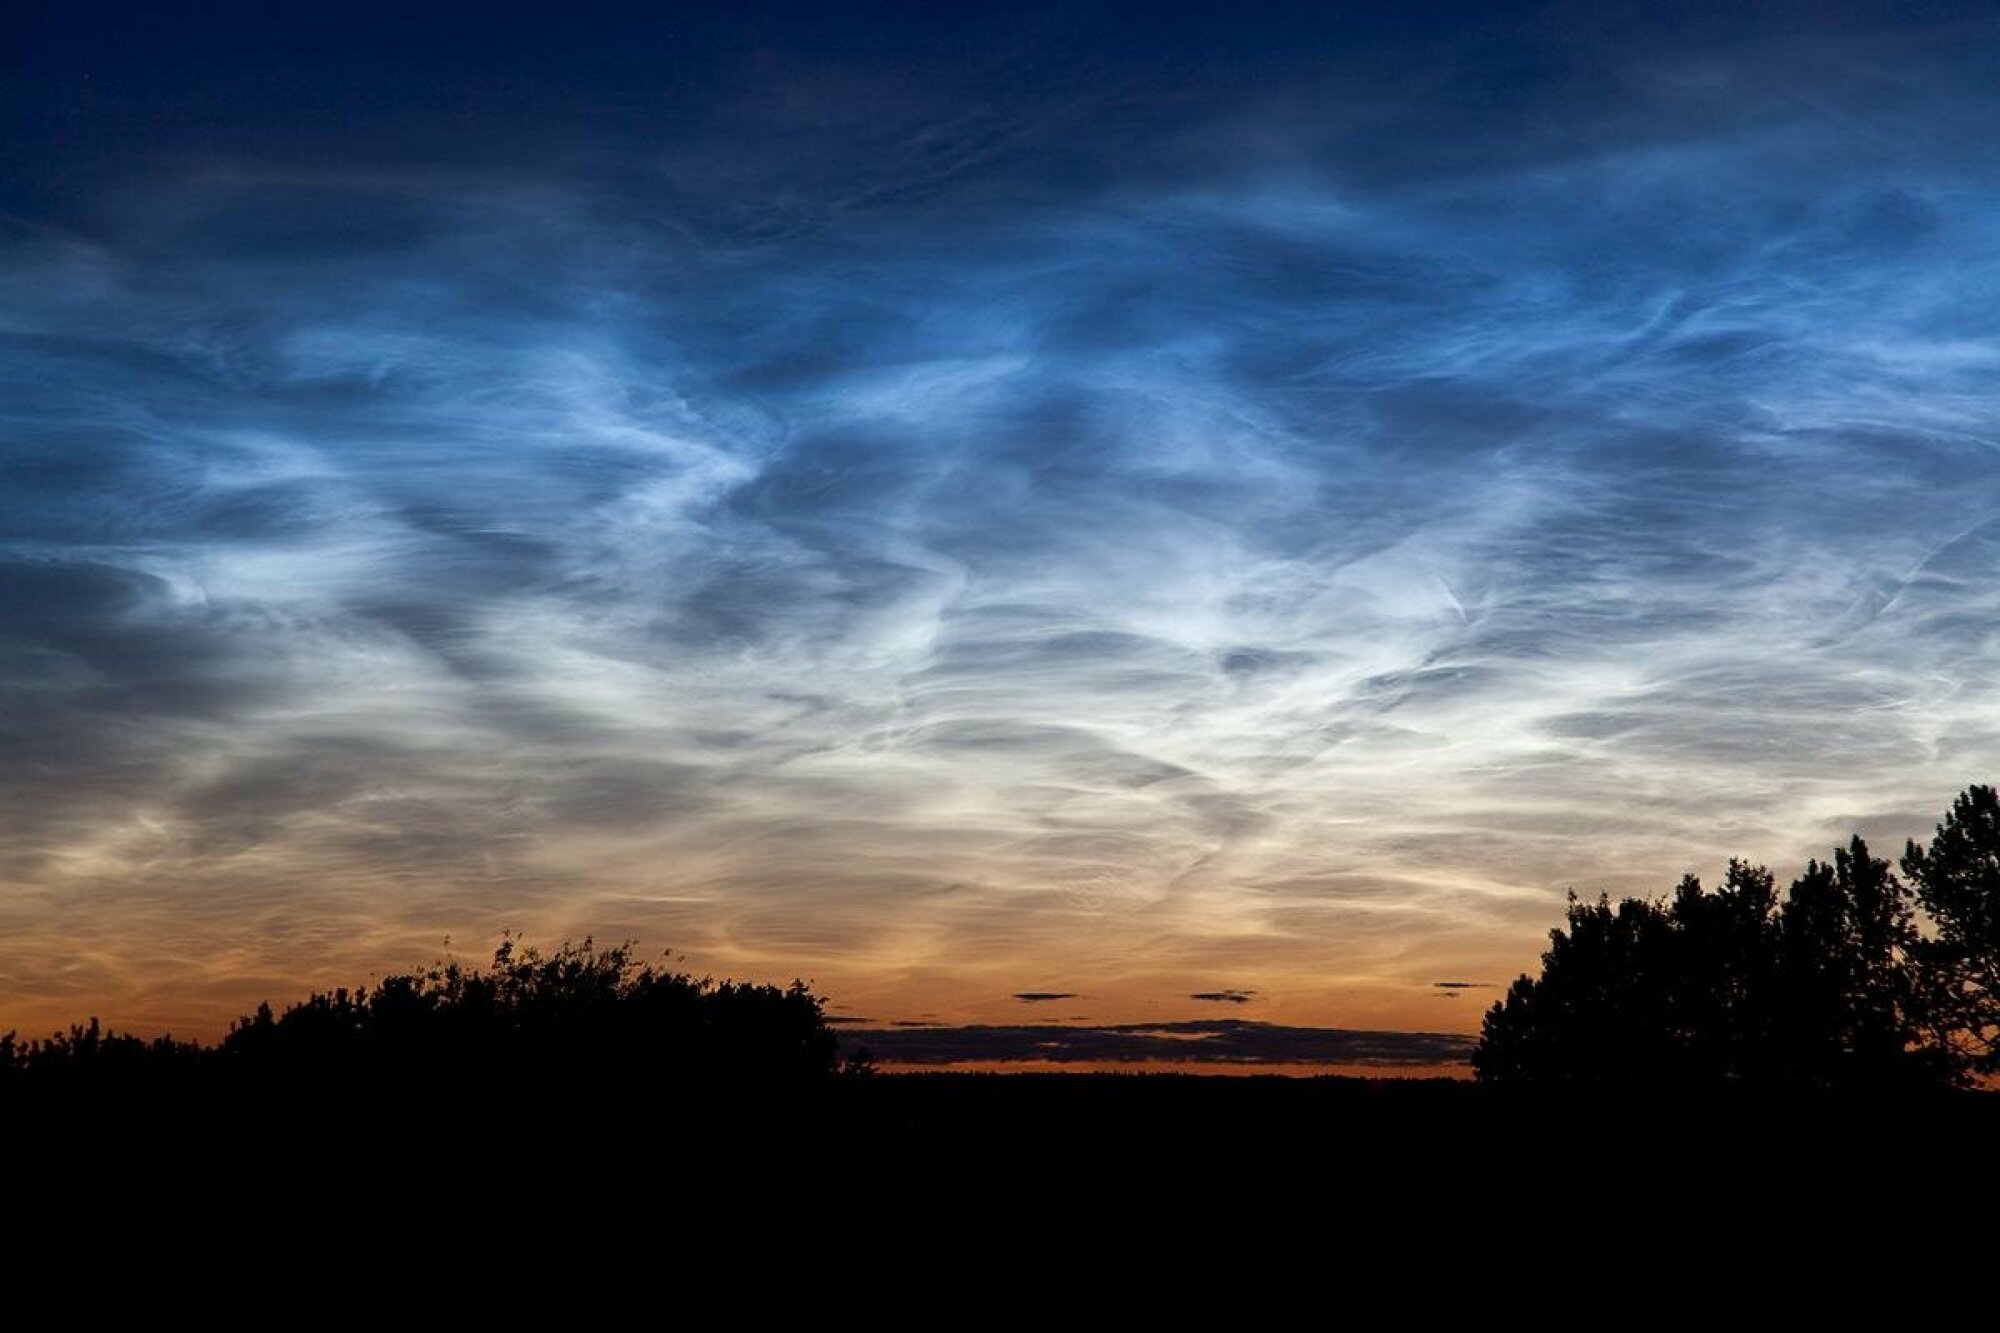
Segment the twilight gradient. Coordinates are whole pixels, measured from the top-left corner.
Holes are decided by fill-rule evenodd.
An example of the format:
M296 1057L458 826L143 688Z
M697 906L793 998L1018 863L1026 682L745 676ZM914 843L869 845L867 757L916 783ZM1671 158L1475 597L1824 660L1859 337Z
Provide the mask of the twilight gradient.
M807 978L877 1019L1021 1022L1014 992L1046 993L1098 1024L1215 1017L1190 994L1250 992L1238 1015L1272 1022L1466 1030L1488 983L1528 967L1568 888L1653 892L1741 853L1790 869L1854 826L1891 844L1922 833L1963 783L2000 777L2000 27L1990 6L1696 9L1651 24L1574 6L1369 16L1206 10L832 7L814 18L694 8L549 17L161 15L32 19L0 88L0 1030L79 1017L211 1033L248 1003L484 945L500 930L636 938L719 974Z

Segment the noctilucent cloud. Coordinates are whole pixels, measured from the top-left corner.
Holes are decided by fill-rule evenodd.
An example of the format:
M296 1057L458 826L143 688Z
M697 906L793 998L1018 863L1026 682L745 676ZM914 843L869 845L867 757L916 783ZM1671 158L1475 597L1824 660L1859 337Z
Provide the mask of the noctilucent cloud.
M489 945L499 932L637 940L717 975L809 979L849 1011L886 1023L1217 1023L1216 996L1245 1022L1467 1032L1499 983L1532 964L1567 890L1655 893L1742 854L1789 872L1847 832L1921 837L1964 783L2000 778L2000 24L1991 5L1697 6L1638 20L1607 7L1007 6L482 10L40 6L0 52L0 1026L35 1030L94 1011L121 1027L209 1034L253 1003Z

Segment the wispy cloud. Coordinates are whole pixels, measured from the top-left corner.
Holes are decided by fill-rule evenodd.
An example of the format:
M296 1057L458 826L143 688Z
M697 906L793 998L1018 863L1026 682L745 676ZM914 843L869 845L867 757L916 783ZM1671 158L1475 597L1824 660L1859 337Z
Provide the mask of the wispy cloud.
M1206 46L1079 44L1074 61L996 31L966 69L894 70L862 51L716 46L674 107L616 79L579 99L566 65L493 112L500 141L432 141L422 95L377 104L382 136L175 121L78 175L11 169L0 236L0 373L8 381L0 566L0 1017L105 1002L121 1022L218 1022L246 998L424 957L438 937L500 927L641 936L726 972L804 972L870 1008L960 1005L969 972L994 997L1039 974L1139 996L1250 976L1306 1016L1388 1021L1441 970L1504 976L1529 963L1568 885L1652 890L1739 852L1785 864L1851 824L1919 835L1955 788L2000 764L1987 628L2000 616L2000 397L1992 284L1975 258L2000 243L2000 192L1978 147L1995 127L1993 27L1603 33L1576 19L1556 63L1502 59L1525 32L1240 35L1258 80ZM55 47L6 97L11 163L38 151L32 99L68 67Z

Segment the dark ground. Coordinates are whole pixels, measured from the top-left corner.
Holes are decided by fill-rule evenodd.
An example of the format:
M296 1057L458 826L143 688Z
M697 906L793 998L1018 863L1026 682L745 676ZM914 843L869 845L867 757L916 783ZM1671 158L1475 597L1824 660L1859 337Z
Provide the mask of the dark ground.
M1089 1174L1133 1183L1275 1188L1330 1182L1390 1194L1422 1188L1564 1189L1573 1193L1756 1184L1802 1189L1897 1177L1913 1187L1939 1174L1979 1172L2000 1158L2000 1094L1936 1091L1889 1097L1827 1094L1499 1088L1458 1081L1155 1074L876 1074L817 1088L725 1091L678 1086L591 1088L392 1086L68 1097L0 1107L16 1187L38 1178L193 1178L265 1189L289 1181L335 1192L385 1181L564 1180L584 1191L615 1184L818 1178L850 1186L991 1176L996 1187Z
M1331 1294L1431 1309L1439 1298L1516 1311L1547 1300L1690 1301L1739 1288L1748 1272L1768 1290L1801 1282L1835 1305L1851 1280L1892 1287L1923 1257L1985 1235L2000 1137L2000 1096L1944 1093L1898 1098L1513 1092L1446 1080L1035 1074L878 1074L784 1097L492 1086L296 1096L266 1092L0 1107L16 1273L80 1262L100 1275L76 1289L88 1300L135 1262L193 1299L195 1275L239 1274L238 1300L286 1282L283 1307L422 1290L449 1312L464 1290L513 1313L715 1308L751 1319L777 1301L872 1306L923 1297L962 1313L998 1301L1145 1303L1171 1311L1190 1292L1261 1323Z
M719 1088L626 1080L599 1088L387 1083L353 1087L323 1080L309 1088L125 1089L101 1099L89 1093L0 1101L0 1128L16 1137L83 1134L154 1150L282 1142L303 1153L341 1151L346 1144L384 1150L453 1141L469 1146L552 1146L556 1136L683 1130L710 1141L795 1142L879 1153L962 1150L1059 1152L1085 1145L1192 1151L1228 1139L1315 1154L1357 1137L1441 1155L1509 1142L1629 1144L1769 1147L1775 1154L1862 1127L1884 1128L1886 1117L1929 1134L2000 1132L2000 1094L1936 1089L1889 1094L1711 1089L1498 1087L1448 1079L1120 1074L929 1072L841 1077L820 1088Z

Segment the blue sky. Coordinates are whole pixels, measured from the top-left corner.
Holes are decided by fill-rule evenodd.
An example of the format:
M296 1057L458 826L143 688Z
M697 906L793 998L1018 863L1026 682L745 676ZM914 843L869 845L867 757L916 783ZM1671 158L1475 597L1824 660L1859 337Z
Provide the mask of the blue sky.
M0 81L0 1028L97 1010L121 1025L210 1029L254 1000L488 943L501 929L635 939L719 974L804 977L873 1018L1013 1022L1018 990L1075 993L1073 1017L1111 1024L1214 1016L1193 993L1254 990L1228 1018L1465 1031L1487 983L1529 967L1567 889L1654 892L1741 853L1789 871L1855 827L1893 847L2000 765L1994 636L2000 601L2000 18L1990 6L1694 7L1639 20L1594 5L1301 16L1274 9L932 8L573 10L530 18L44 8Z

